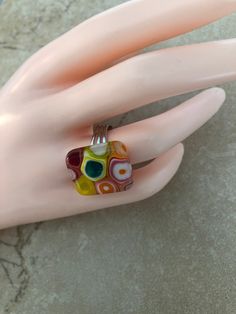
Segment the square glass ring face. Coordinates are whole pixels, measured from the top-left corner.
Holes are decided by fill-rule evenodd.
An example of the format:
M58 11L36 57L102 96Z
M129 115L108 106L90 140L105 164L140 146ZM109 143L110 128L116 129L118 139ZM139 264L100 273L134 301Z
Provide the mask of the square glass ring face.
M131 187L133 183L132 170L132 166L129 159L126 146L121 141L111 141L104 144L98 144L74 149L69 152L66 157L66 164L76 188L79 193L83 195L87 195L104 194L125 191Z

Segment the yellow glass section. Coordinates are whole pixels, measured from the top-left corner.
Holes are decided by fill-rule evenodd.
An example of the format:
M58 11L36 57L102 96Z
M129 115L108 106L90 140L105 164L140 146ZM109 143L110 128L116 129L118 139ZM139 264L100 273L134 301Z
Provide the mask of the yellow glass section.
M94 183L83 175L79 178L79 179L75 181L76 189L80 194L85 195L92 195L97 194L96 189Z

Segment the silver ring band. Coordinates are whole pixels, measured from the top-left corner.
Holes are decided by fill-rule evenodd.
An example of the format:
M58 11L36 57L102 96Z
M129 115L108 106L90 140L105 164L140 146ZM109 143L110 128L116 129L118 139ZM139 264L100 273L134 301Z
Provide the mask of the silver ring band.
M93 127L93 134L90 145L103 144L104 144L108 142L108 130L112 129L113 128L109 125L97 125Z

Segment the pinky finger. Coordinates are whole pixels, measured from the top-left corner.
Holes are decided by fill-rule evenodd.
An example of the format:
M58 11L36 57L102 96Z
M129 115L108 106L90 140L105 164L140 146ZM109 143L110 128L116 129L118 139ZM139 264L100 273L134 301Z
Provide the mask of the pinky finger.
M182 161L184 153L184 144L180 143L161 155L146 166L145 166L134 171L134 178L135 182L132 193L132 197L130 194L130 201L127 197L127 203L128 203L145 199L157 193L165 187L173 177L176 173Z
M78 193L73 190L70 185L68 192L68 196L64 198L67 204L62 204L62 209L68 208L66 214L71 215L103 208L121 205L138 201L145 199L160 191L170 181L177 171L183 158L184 148L183 144L179 144L164 153L147 165L141 168L134 170L134 183L132 188L126 191L112 194L98 195L90 197L84 196L78 202ZM57 207L57 213L61 212ZM65 210L63 212L65 215Z
M134 170L134 184L132 188L126 191L112 194L97 195L91 196L82 196L78 194L72 186L72 182L68 181L65 186L55 190L45 191L41 197L41 202L36 210L32 211L32 207L27 210L27 220L24 215L21 216L22 221L14 221L14 215L12 215L11 220L1 224L1 218L0 221L0 229L6 228L17 224L30 223L39 221L65 217L109 207L121 205L130 203L145 199L160 191L172 178L177 171L181 163L184 151L183 144L179 144L164 153L147 165L141 168Z

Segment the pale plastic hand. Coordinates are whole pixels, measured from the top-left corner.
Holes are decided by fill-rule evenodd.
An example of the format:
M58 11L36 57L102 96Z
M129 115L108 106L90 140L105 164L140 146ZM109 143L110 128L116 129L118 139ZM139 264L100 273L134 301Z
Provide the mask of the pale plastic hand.
M75 191L65 165L65 155L71 149L90 144L93 124L152 102L172 96L216 85L236 78L236 39L171 48L124 58L151 44L159 42L204 25L232 12L236 9L236 0L141 0L131 1L91 18L49 44L31 57L15 74L2 89L0 95L0 141L1 145L0 164L0 228L26 223L62 217L93 210L137 201L149 197L164 187L177 171L183 157L183 145L179 143L200 127L218 111L225 98L224 90L217 88L207 90L173 109L155 117L114 129L110 133L110 140L120 140L126 144L133 164L152 159L151 163L134 171L135 184L132 189L124 192L105 195L82 196Z

